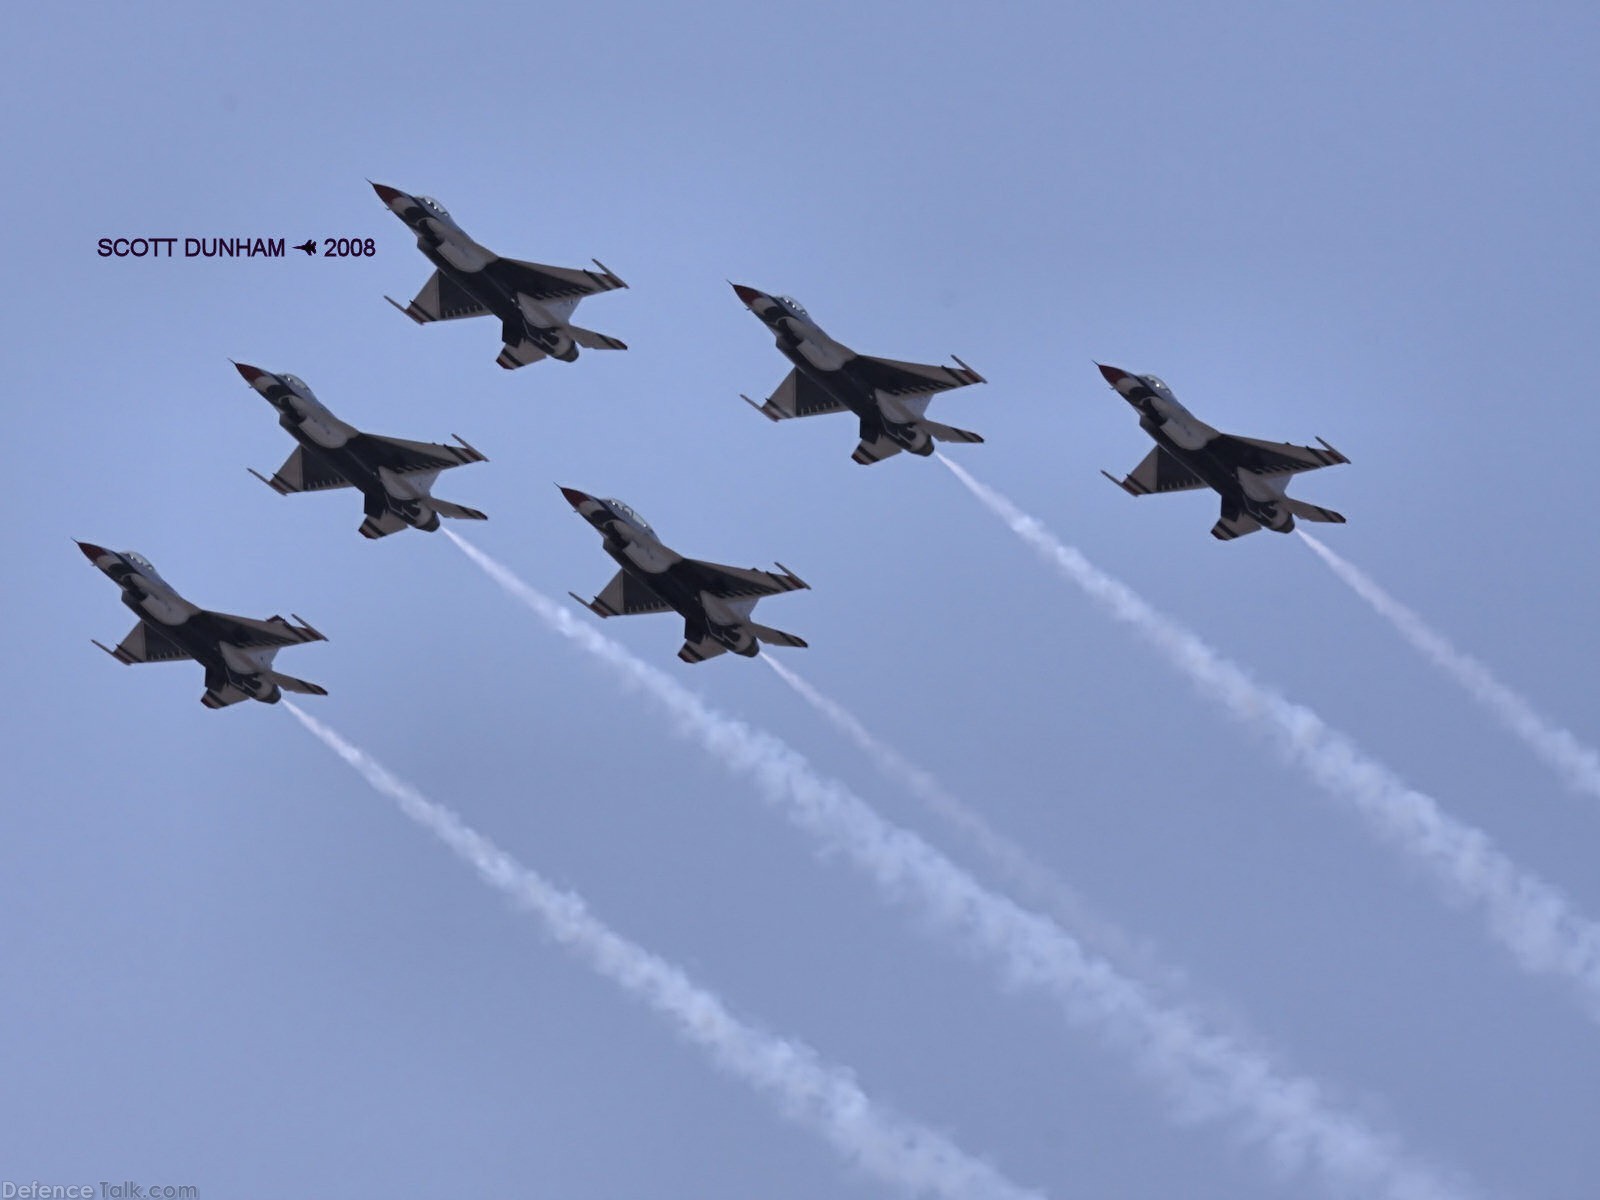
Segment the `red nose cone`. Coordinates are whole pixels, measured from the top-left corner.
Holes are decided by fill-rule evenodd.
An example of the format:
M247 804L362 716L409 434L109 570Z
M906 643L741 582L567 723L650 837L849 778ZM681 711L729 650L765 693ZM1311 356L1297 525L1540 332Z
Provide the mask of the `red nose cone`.
M1123 379L1127 377L1129 373L1115 367L1097 363L1100 372L1105 380L1114 388Z
M381 184L372 183L375 192L385 204L391 204L394 200L403 198L405 194L398 190Z
M235 367L242 377L253 386L256 380L267 373L251 365L235 362Z
M743 285L731 284L741 301L748 306L765 297L763 293L756 289Z
M86 557L93 563L110 553L102 547L89 543L84 543L80 541L77 544Z
M561 491L566 500L575 508L586 502L591 501L592 497L578 490L566 487L560 487Z

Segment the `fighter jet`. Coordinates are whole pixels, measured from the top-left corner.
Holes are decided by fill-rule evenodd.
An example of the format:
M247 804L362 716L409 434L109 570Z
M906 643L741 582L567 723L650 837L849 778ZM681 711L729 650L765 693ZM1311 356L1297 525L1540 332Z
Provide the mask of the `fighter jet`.
M1177 401L1167 384L1154 375L1136 375L1111 366L1096 364L1106 381L1140 413L1140 425L1158 444L1122 481L1102 471L1112 481L1134 496L1209 487L1221 495L1221 516L1210 532L1220 540L1231 540L1265 527L1285 534L1293 529L1295 515L1316 522L1345 523L1345 517L1334 511L1287 497L1284 490L1292 474L1350 461L1319 437L1320 448L1271 442L1224 434L1197 419Z
M269 479L251 468L250 473L281 494L345 487L359 488L364 497L365 518L358 530L371 540L411 527L429 532L439 529L440 517L474 520L487 519L483 512L434 497L428 490L441 470L487 459L456 435L460 447L382 437L361 432L332 415L302 380L291 374L274 374L247 364L234 363L242 377L280 412L279 423L301 444Z
M597 498L564 486L560 490L572 507L601 533L604 550L620 565L621 569L598 595L586 602L574 593L568 594L602 618L676 610L685 620L685 642L678 656L687 663L698 663L728 651L754 658L761 643L805 648L804 639L751 621L751 612L760 597L810 587L779 563L780 574L685 558L661 543L651 526L621 500Z
M562 268L501 257L471 239L436 200L373 183L377 196L416 233L418 247L437 269L410 304L404 306L386 296L390 303L420 324L491 314L500 321L504 346L496 362L510 370L550 356L570 363L578 357L578 348L624 350L627 346L616 338L571 324L569 320L582 297L628 286L596 259L597 271Z
M935 393L986 381L957 357L955 367L914 363L860 355L827 335L793 297L771 295L743 285L732 285L740 300L773 331L778 347L796 366L763 404L741 397L773 421L849 410L859 418L860 441L851 458L867 466L905 450L920 456L932 455L934 441L978 443L984 440L980 435L927 420L923 413Z
M97 545L78 542L83 554L122 588L122 600L139 618L134 628L114 650L95 640L94 644L126 665L192 659L204 666L206 690L200 700L207 708L221 708L248 699L277 704L283 690L310 695L327 695L322 686L273 671L272 662L281 647L327 639L296 615L294 624L277 615L262 621L202 609L182 598L139 553L111 551Z

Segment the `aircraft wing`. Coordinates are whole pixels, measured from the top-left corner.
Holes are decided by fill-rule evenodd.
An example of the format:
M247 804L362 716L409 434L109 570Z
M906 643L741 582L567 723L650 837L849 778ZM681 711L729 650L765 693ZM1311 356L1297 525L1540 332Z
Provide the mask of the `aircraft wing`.
M748 402L773 421L837 412L847 411L848 406L796 370L791 371L763 405L756 405L745 397Z
M419 324L486 315L489 311L467 291L437 269L409 305L402 307L393 301L389 301Z
M202 609L203 616L210 621L222 639L242 648L277 647L327 639L321 634L306 624L295 625L278 615L264 621Z
M485 268L485 272L506 288L540 301L548 301L582 297L628 286L620 278L596 261L597 270L565 268L501 257Z
M285 494L354 486L330 459L316 451L298 445L270 479L253 472L277 492Z
M1166 492L1207 488L1206 482L1160 446L1156 446L1124 479L1119 481L1105 472L1106 476L1134 496Z
M684 560L696 569L704 590L722 599L755 598L810 587L784 567L782 575L760 570L736 568L701 560Z
M93 643L104 649L119 661L129 665L144 663L187 660L192 656L155 627L141 620L115 649L110 649L97 642Z
M486 461L485 456L458 438L459 446L411 441L361 433L351 440L351 448L376 466L383 466L397 474L406 475L433 472L475 462Z
M956 358L957 366L922 364L868 356L860 356L850 362L850 367L864 383L882 393L897 396L911 396L928 395L985 381L979 374Z
M584 602L573 593L575 599L603 618L670 611L671 606L655 592L627 571L619 570L605 588L590 601Z
M1318 447L1264 441L1220 433L1207 448L1228 460L1232 466L1260 474L1287 474L1312 470L1349 461L1345 456L1324 442Z

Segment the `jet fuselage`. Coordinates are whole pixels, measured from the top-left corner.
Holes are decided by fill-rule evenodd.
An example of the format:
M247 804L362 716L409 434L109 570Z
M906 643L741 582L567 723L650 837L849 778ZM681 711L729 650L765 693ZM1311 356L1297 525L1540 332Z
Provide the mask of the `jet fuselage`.
M881 394L852 366L860 355L827 334L796 302L735 285L739 296L773 332L777 346L802 375L860 418L862 440L870 442L884 436L907 451L924 457L933 454L933 438L918 423L918 414L906 408L896 397Z
M281 698L281 689L262 673L269 668L271 650L247 650L227 642L225 632L208 613L185 599L140 556L79 543L86 557L121 588L121 600L139 619L153 626L205 668L208 686L218 677L263 703L277 703Z
M297 376L271 373L245 364L235 364L243 378L279 412L279 424L306 449L329 460L363 495L366 516L375 519L390 511L414 528L429 532L439 529L440 517L430 504L426 487L420 487L364 455L359 431L336 417Z
M562 488L564 496L602 535L604 550L625 573L652 592L687 621L690 642L708 635L731 652L753 658L760 649L747 612L751 602L729 601L710 593L697 565L661 543L650 527L618 502L592 497L573 489Z
M1139 413L1140 425L1159 446L1221 495L1225 511L1243 512L1270 530L1287 533L1294 528L1294 516L1283 506L1284 494L1280 486L1254 473L1239 470L1211 449L1216 443L1219 432L1199 420L1177 401L1165 384L1150 377L1124 373L1112 385Z
M571 309L563 313L520 293L501 282L493 268L500 257L471 238L437 202L377 184L373 186L388 207L414 232L418 248L441 273L501 321L503 342L513 346L527 339L552 358L570 362L578 357L578 347L562 328Z

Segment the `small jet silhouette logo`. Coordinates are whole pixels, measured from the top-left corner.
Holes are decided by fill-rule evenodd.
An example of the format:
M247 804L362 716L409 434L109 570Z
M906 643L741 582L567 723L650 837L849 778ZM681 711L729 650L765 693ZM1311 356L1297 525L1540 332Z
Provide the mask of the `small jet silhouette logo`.
M308 256L313 256L317 253L316 246L316 240L313 238L292 248L305 252Z

